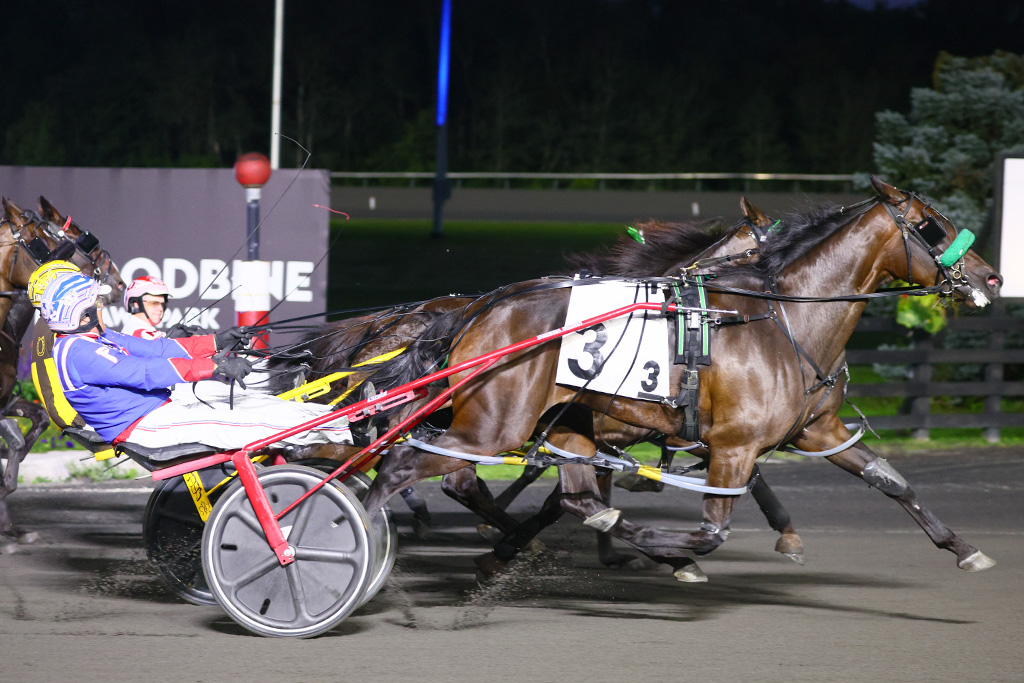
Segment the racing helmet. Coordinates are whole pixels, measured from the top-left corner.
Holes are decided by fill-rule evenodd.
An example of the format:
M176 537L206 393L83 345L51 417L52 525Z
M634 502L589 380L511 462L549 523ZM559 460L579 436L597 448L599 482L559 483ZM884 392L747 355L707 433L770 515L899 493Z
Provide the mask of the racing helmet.
M41 298L40 311L49 328L54 332L73 333L88 331L98 324L97 297L110 291L110 287L80 273L68 273L56 277L47 285Z
M168 288L162 280L151 276L142 276L132 281L125 290L124 299L125 308L128 314L144 313L145 311L142 300L143 295L164 296L165 305L169 295Z
M74 273L80 273L80 268L66 260L55 260L44 263L33 271L29 278L27 292L33 306L38 308L47 285L59 276Z

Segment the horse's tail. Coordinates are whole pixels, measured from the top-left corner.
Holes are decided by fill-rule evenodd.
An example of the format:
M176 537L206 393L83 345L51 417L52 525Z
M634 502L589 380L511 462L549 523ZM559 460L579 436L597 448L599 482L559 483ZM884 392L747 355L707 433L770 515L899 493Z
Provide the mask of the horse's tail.
M269 391L274 395L294 388L304 379L314 379L348 367L358 352L368 343L374 322L380 318L380 314L371 314L323 324L305 335L299 343L294 346L291 353L283 357L273 357L270 362L271 376Z
M390 360L367 366L368 376L377 391L396 388L442 368L445 363L453 342L465 325L465 310L461 308L448 312L431 314L432 318L425 326L413 342L408 345L402 353Z

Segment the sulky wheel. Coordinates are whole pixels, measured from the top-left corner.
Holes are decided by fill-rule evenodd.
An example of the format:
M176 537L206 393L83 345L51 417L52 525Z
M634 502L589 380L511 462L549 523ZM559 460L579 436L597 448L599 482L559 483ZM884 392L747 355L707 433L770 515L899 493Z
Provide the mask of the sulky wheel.
M147 556L173 592L190 603L201 605L217 604L203 574L201 558L201 547L204 525L192 496L183 477L175 477L160 482L150 495L143 517L143 540ZM213 491L207 497L212 504L226 488L225 480L234 473L234 468L228 462L225 467L219 466L201 470L196 473L206 491Z
M294 552L295 561L282 567L270 547L243 487L237 483L222 496L209 517L203 537L202 554L204 573L217 602L236 622L259 635L309 637L329 630L361 604L373 567L373 550L368 517L352 491L331 481L279 521ZM324 478L324 472L302 466L284 465L260 470L258 477L273 511L281 511Z
M394 522L390 508L386 505L380 509L380 513L375 515L371 514L371 531L373 535L374 559L370 582L366 590L361 604L365 603L377 594L384 584L392 571L397 553L397 528ZM355 493L360 502L364 499L372 480L362 472L356 471L342 483ZM322 458L309 458L295 463L312 467L330 474L340 465L339 461Z

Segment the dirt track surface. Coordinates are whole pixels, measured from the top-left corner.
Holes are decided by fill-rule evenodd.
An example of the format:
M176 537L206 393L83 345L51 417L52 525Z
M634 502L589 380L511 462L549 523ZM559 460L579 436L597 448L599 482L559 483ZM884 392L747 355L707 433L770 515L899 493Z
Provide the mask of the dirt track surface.
M1024 452L998 450L979 455L890 458L930 508L960 536L1000 562L988 571L972 574L957 570L953 554L936 549L899 506L826 462L769 463L762 471L790 512L807 548L807 564L801 567L772 551L775 538L748 495L740 501L729 541L699 563L711 578L707 584L679 584L666 568L609 570L596 562L592 532L568 517L541 535L550 553L520 561L514 574L479 588L471 559L489 547L474 531L478 520L448 501L434 483L419 486L434 512L436 533L425 542L412 536L403 502L393 501L401 532L399 563L385 591L327 635L308 641L266 639L248 635L214 607L196 607L177 600L152 572L141 548L140 519L149 489L125 484L25 487L11 498L12 513L21 524L41 532L43 539L13 555L0 556L0 680L7 681L378 681L680 681L868 681L1024 681ZM631 494L615 488L616 503L629 519L668 528L693 529L699 518L699 495L683 492ZM552 484L543 479L512 505L519 517L538 506Z

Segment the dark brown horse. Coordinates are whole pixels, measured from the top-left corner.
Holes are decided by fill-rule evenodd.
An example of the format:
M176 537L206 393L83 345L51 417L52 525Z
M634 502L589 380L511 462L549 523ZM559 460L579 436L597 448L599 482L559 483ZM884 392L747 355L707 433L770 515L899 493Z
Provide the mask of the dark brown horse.
M997 297L1002 278L971 250L942 267L933 253L961 242L952 225L921 198L873 179L878 197L848 209L821 209L787 219L785 229L766 240L756 263L738 265L709 285L709 307L724 310L734 309L755 322L720 327L711 336L712 364L702 371L699 395L700 439L709 448L709 486L738 489L749 482L757 458L788 442L810 452L843 445L851 435L836 415L842 392L828 389L842 378L843 349L863 310L866 296L895 278L928 286L938 282L945 292L975 308ZM558 347L547 343L505 359L452 395L453 424L431 443L437 447L479 455L495 455L526 442L547 410L573 400L574 391L553 383ZM452 365L565 324L568 290L537 290L533 281L507 290L520 296L486 297L430 326L410 351L392 362L401 381L420 375L431 363L414 364L415 359L449 357ZM609 527L613 534L660 562L679 567L687 552L709 553L724 541L736 496L705 494L702 526L693 532L679 533L637 526L601 503L591 467L569 464L560 468L561 506L594 525ZM915 519L937 546L953 551L961 568L974 571L990 567L993 561L952 533L919 502L911 487L891 466L861 443L828 458L893 498ZM376 510L398 490L424 478L463 469L467 462L398 445L383 462L365 501L367 509ZM582 392L580 403L629 425L666 434L679 433L683 412L667 405ZM558 446L577 453L594 453L593 435L576 423L560 434ZM929 226L941 232L933 245L918 232ZM682 372L673 368L671 384L678 391Z
M124 286L116 267L102 248L73 222L63 231L67 219L40 196L41 215L22 209L8 199L3 199L4 218L0 238L0 290L16 292L9 297L0 298L0 354L0 420L15 417L29 419L32 424L18 443L21 429L15 426L19 433L5 443L2 453L7 462L0 486L0 538L25 543L34 539L35 534L14 527L5 500L16 488L20 464L49 422L45 410L38 404L24 399L13 391L16 387L20 344L33 318L33 308L24 292L30 275L41 262L53 258L62 258L76 264L86 273L112 286L113 296L117 296Z
M668 269L697 262L708 267L722 263L749 260L756 250L758 242L754 232L768 225L768 217L744 201L748 222L727 230L722 226L649 222L638 225L644 236L642 244L626 237L609 250L573 258L573 266L602 274L659 276ZM467 307L473 300L465 297L450 297L433 301L408 311L392 312L343 321L328 326L311 345L316 374L325 374L339 365L350 365L379 354L407 346L440 314ZM496 502L475 474L475 468L471 466L446 475L441 483L445 492L479 514L505 534L516 522L503 511L513 494L531 480L522 478L509 487ZM755 496L775 529L782 534L775 549L798 561L802 560L802 545L791 525L787 514L762 479L757 479ZM614 448L622 448L652 437L652 431L629 426L603 415L593 421L601 442ZM522 547L539 530L556 519L562 509L556 504L543 512L544 521L530 520L516 528L517 547ZM613 551L607 534L599 532L599 557L606 566L627 563L633 557ZM609 501L611 477L606 475L599 478L604 502ZM479 564L486 572L496 567L493 559L486 556ZM348 453L336 453L333 457L344 458ZM374 382L388 381L375 375Z

